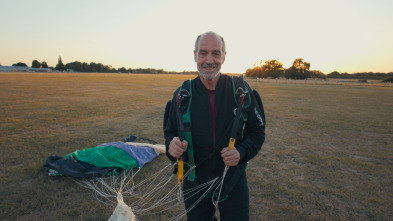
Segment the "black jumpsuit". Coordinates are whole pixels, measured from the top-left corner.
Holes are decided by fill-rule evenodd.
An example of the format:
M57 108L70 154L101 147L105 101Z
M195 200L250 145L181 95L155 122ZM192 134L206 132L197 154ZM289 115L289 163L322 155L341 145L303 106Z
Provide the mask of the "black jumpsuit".
M195 163L196 167L196 181L184 180L184 191L192 187L202 184L222 175L225 167L220 151L224 148L228 146L232 124L234 117L234 111L237 107L233 91L232 77L221 74L214 92L214 102L216 113L216 126L215 131L216 143L214 144L213 134L211 124L209 95L207 89L198 76L191 82L192 90L192 98L190 110L191 120L191 129ZM248 188L245 170L245 166L259 151L265 139L265 117L263 108L260 110L252 93L250 93L251 97L251 103L247 110L247 114L248 118L245 124L244 134L241 126L237 134L235 147L240 153L240 160L238 166L230 168L224 182L223 189L226 185L226 182L230 180L234 173L238 172L236 182L232 183L229 192L223 191L221 199L225 196L225 200L219 203L220 217L222 221L231 220L248 220L249 200ZM205 198L192 209L187 215L187 220L215 220L214 214L215 208L211 199ZM171 161L176 161L168 152L168 148L171 140L178 135L175 105L172 105L164 130L166 145L166 154ZM185 205L187 209L200 196L195 196L185 201ZM187 151L183 155L184 161L188 162ZM176 99L177 89L174 94L173 101ZM249 92L250 88L246 82Z

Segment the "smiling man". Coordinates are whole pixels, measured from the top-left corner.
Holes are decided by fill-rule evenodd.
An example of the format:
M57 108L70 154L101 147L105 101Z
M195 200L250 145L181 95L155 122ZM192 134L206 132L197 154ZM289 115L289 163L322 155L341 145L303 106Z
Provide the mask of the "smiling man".
M221 36L213 32L208 32L199 35L195 43L194 57L199 74L195 79L184 82L182 86L176 90L172 99L170 108L164 121L164 132L166 143L166 155L172 162L181 157L184 161L187 169L196 166L188 176L184 178L183 192L185 197L185 204L187 211L187 220L216 220L215 213L215 206L211 200L218 202L221 221L234 220L238 221L249 220L249 198L248 187L245 170L248 161L257 155L265 139L265 118L262 104L258 105L251 88L241 77L233 77L221 74L220 69L225 60L226 52L225 41ZM210 191L206 196L202 195L205 191L191 196L187 195L187 191L222 176L225 167L230 167L223 184L221 193ZM236 138L235 148L229 150L228 146L230 138ZM203 196L202 200L198 200Z
M226 51L225 47L225 43L223 38L212 32L208 32L198 37L195 45L194 58L196 62L199 73L202 77L204 84L208 82L204 81L215 80L211 83L216 83L218 79L217 77L220 71L221 67L225 60Z

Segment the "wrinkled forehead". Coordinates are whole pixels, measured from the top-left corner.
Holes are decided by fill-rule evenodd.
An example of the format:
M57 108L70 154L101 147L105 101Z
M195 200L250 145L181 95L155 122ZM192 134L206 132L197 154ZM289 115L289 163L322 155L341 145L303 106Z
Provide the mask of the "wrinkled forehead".
M197 49L198 51L202 50L217 51L223 51L223 44L221 40L217 35L211 34L205 34L207 35L202 35L198 40L197 45Z

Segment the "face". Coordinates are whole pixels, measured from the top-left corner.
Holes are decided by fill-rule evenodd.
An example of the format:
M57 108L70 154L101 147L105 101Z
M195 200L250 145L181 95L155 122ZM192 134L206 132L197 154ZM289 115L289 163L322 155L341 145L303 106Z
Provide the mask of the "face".
M225 60L225 52L222 51L222 43L220 39L215 35L205 35L200 37L198 44L198 51L194 51L194 58L196 62L199 73L203 78L207 80L211 80L215 78L220 72L221 66Z

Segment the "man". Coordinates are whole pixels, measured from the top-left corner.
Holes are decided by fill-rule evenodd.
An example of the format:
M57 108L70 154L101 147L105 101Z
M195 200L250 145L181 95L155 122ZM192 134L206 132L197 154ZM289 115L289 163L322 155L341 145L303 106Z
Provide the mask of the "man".
M238 221L249 220L249 196L245 168L247 164L260 150L265 138L265 122L263 108L259 108L251 89L246 82L242 83L246 88L242 91L248 91L250 101L247 109L241 108L247 116L247 121L242 121L241 126L236 132L236 139L235 148L229 150L228 146L233 122L240 119L235 119L234 110L239 107L235 99L236 95L231 77L220 73L221 65L225 62L226 51L224 39L214 32L208 32L198 36L195 45L194 57L199 74L193 81L183 84L184 88L192 90L191 104L188 110L190 115L190 126L192 140L181 140L178 136L178 116L176 112L179 89L175 91L168 118L164 120L164 133L166 141L166 153L169 159L173 161L182 156L186 165L195 164L195 176L184 178L183 192L221 176L226 166L229 167L223 186L218 205L221 221L234 220ZM201 195L195 195L184 200L187 211L187 220L201 221L206 220L216 220L215 213L215 206L211 200L219 196L210 193L194 206Z

